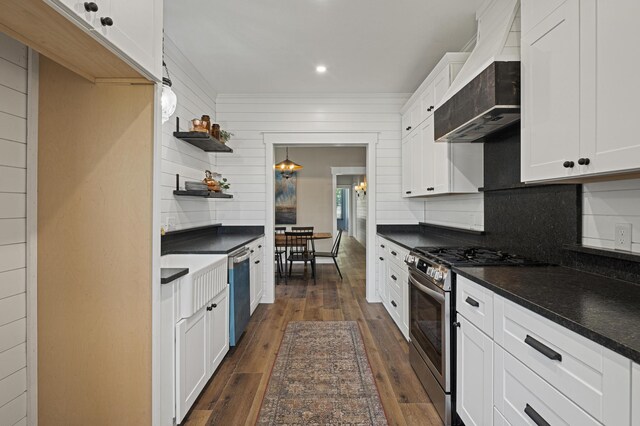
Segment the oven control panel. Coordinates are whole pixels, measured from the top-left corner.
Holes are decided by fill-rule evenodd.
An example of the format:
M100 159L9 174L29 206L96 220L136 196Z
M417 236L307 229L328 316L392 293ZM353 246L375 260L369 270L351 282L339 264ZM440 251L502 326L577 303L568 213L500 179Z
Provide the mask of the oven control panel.
M446 278L449 272L447 268L439 265L428 262L419 257L410 255L404 260L409 266L414 268L430 278L432 281L439 282L443 282Z

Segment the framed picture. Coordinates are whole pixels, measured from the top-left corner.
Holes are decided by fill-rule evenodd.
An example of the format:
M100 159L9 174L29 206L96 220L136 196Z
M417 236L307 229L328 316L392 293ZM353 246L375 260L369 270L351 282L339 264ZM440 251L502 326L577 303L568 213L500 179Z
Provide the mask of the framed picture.
M275 171L275 223L279 225L297 224L297 175L294 171L288 179L284 177L279 171Z

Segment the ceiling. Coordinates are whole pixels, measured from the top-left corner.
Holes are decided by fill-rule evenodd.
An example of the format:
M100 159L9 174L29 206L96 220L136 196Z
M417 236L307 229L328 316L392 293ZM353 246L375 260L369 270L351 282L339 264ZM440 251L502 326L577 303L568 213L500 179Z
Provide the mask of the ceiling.
M409 93L414 91L445 52L460 50L475 34L475 11L483 0L165 0L165 32L191 61L212 87L220 93ZM326 74L316 74L315 67L322 64L328 67Z

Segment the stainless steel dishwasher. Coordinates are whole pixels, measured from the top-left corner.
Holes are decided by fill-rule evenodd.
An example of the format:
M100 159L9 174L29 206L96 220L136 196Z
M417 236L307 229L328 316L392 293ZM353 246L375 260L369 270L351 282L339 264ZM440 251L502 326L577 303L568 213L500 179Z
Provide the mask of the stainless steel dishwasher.
M230 346L235 346L240 339L245 330L250 318L250 250L246 247L244 247L229 255L228 266L228 274L230 289L229 295L230 317L230 330L229 334Z

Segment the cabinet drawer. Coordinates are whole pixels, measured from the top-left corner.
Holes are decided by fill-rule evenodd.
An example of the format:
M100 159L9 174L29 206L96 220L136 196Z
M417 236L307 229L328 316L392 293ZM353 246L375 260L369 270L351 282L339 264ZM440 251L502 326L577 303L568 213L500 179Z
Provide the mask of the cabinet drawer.
M399 269L397 265L391 263L387 265L387 283L391 289L399 294L401 294L402 285L407 283L408 279L407 274L400 269Z
M387 254L388 254L387 258L396 263L398 266L405 267L404 260L406 256L410 253L405 249L398 246L392 243L386 243L387 250Z
M541 425L546 424L559 425L597 426L601 424L594 419L570 400L519 361L496 344L494 348L495 358L494 405L508 423L516 425ZM616 425L625 423L610 423Z
M399 294L393 288L389 288L389 301L388 308L389 312L399 328L400 327L402 315L402 299Z
M490 337L493 337L494 318L493 297L493 292L468 279L458 275L456 283L456 308L459 313Z
M599 421L606 424L629 424L630 408L630 377L631 361L571 331L516 304L496 295L494 296L495 322L494 329L496 342L545 380L585 410Z

